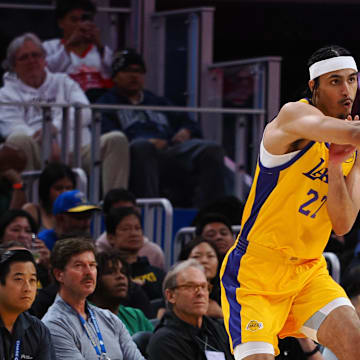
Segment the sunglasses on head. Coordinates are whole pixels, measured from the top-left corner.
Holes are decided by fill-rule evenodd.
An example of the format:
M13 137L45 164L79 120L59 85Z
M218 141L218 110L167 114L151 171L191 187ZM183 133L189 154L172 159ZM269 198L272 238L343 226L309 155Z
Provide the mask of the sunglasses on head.
M28 261L34 261L33 255L32 254L29 250L25 249L16 249L12 250L7 250L0 255L0 265L3 264L8 261L15 256L22 255L27 258L30 260Z

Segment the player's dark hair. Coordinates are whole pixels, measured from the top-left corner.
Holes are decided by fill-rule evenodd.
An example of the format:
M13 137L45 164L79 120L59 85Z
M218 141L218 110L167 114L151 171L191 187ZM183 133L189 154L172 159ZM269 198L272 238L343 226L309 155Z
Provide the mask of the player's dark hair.
M351 56L351 53L346 49L337 45L330 45L321 48L315 51L310 57L307 63L308 68L315 63L324 60L335 57L342 56ZM319 77L318 77L314 79L314 87L312 91L310 89L307 85L307 87L304 93L305 97L312 99L313 95L313 94L317 89L319 86Z

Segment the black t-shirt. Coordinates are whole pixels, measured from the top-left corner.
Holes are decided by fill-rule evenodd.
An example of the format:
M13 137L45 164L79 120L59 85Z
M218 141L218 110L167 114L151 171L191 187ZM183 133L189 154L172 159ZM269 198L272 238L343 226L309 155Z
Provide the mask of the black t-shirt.
M135 263L130 264L130 274L131 278L135 280L139 280L143 283L141 286L148 296L150 300L162 298L162 283L165 276L165 272L161 269L157 267L151 265L146 257L139 257Z

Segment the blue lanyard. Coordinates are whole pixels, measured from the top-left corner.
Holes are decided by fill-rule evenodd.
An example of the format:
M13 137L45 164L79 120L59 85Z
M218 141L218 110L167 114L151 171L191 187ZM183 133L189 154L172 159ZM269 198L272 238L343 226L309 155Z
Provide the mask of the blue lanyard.
M97 321L94 314L92 310L88 307L88 309L90 316L92 322L95 328L99 342L100 346L101 352L100 351L89 329L88 330L88 325L83 317L79 314L78 315L85 331L91 342L98 356L102 358L103 354L106 354L106 351L102 335L99 328Z
M15 360L20 360L20 352L21 340L17 340L15 343L14 359Z

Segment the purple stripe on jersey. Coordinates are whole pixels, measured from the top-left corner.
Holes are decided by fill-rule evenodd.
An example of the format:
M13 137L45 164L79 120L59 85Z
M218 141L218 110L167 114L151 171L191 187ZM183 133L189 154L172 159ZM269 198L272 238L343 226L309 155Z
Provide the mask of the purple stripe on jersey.
M249 218L247 220L244 225L240 236L244 239L247 239L249 233L256 220L260 210L266 200L277 184L279 176L279 171L269 172L265 170L260 170L257 181L256 186L255 198L254 201Z
M312 141L303 149L292 159L284 164L283 165L271 168L268 168L262 165L259 160L259 166L260 170L257 181L256 186L255 198L252 207L250 215L243 227L241 234L241 238L247 239L249 233L253 226L262 207L269 196L274 189L277 183L279 177L280 171L286 169L308 151L308 150L316 143Z
M241 305L237 302L236 295L236 290L241 286L237 278L240 267L240 263L243 256L246 252L248 244L248 241L239 239L236 248L234 248L228 256L225 270L221 280L225 290L226 296L230 306L229 323L229 330L232 341L233 347L234 348L242 342L241 329L241 319L240 315L241 311Z

